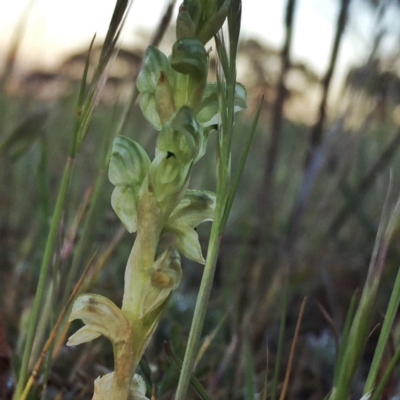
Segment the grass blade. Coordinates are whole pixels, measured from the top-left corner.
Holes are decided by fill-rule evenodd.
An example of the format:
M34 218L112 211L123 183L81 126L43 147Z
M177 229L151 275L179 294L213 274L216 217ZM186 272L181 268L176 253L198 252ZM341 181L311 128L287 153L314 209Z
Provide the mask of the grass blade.
M211 398L201 384L192 373L191 379L190 377L190 382L193 388L201 399L204 400L211 400ZM182 361L176 356L168 342L165 342L165 348L166 352L169 357L180 371L182 371Z
M377 345L365 385L363 394L371 392L374 386L376 378L387 342L400 302L400 269L399 269L391 295L388 307L383 324Z
M260 114L263 101L263 97L258 106L249 132L248 133L244 148L243 149L236 172L231 185L226 204L224 211L223 221L223 225L225 225L227 221L232 205L241 175L243 171L248 154L254 135L258 122Z

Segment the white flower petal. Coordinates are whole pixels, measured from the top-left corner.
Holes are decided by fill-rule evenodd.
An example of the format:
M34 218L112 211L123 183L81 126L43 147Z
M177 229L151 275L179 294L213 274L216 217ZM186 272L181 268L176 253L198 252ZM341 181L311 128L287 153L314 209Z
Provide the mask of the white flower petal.
M94 394L92 400L117 400L112 397L113 394L110 392L114 377L114 372L107 374L102 377L98 377L94 382ZM146 386L143 378L136 373L132 379L129 391L129 400L150 400L145 396L146 392Z
M197 232L192 228L188 226L180 226L171 231L176 235L176 245L180 253L190 260L197 262L201 264L205 264L205 260L202 254L201 248Z
M175 225L187 225L194 228L206 221L212 221L214 214L216 202L216 195L211 192L195 190L186 190L185 194L178 205L171 214L166 227L166 230L172 230Z
M114 210L118 217L130 233L135 232L137 228L137 200L136 195L134 191L131 187L116 187L112 194L111 200L111 204Z
M94 294L83 294L75 300L70 316L69 321L80 319L85 323L86 327L81 334L76 333L77 337L71 336L71 344L76 344L79 340L82 343L90 337L94 338L103 335L109 339L113 343L129 340L131 334L130 325L127 319L120 309L110 300L103 296Z
M67 346L75 346L84 343L89 342L101 336L101 333L87 326L85 326L80 329L68 339Z

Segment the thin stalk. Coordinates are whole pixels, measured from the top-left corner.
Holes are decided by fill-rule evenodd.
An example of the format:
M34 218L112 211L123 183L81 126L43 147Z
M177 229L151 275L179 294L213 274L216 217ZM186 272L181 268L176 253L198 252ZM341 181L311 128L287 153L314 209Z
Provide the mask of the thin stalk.
M45 249L41 265L39 279L33 304L30 319L27 336L25 344L21 367L17 385L14 396L14 400L19 400L27 377L29 365L29 360L31 353L42 301L45 289L46 280L51 262L57 237L58 228L64 211L64 207L72 172L74 162L78 146L78 133L80 128L81 116L81 109L86 81L87 68L87 63L82 79L78 98L77 109L74 128L70 143L69 154L64 169L58 193L50 228L47 238Z
M112 134L112 130L110 130L104 144L103 155L91 195L89 208L84 220L81 234L75 250L65 286L64 296L61 304L64 305L76 274L77 270L82 258L83 253L87 245L88 238L95 214L98 201L104 182L104 176L108 165L110 154Z
M233 202L237 187L238 187L239 181L244 168L247 157L254 135L258 122L261 110L263 99L262 98L256 111L256 113L253 119L252 125L248 134L245 145L243 149L239 163L232 181L232 184L228 196L224 213L222 224L225 225L227 221Z
M285 379L284 377L283 387L280 396L279 400L284 400L289 383L290 373L293 362L294 354L295 349L298 338L300 328L306 302L306 296L302 301L298 318L296 325L295 332L290 352L289 359L286 370Z
M190 333L178 385L175 400L185 400L198 350L199 343L202 330L207 309L208 302L214 277L219 250L221 237L220 228L219 224L214 223L212 227L207 255L206 262L197 300Z
M69 306L74 299L80 288L91 266L94 256L87 265L82 275L77 283L74 288L66 304L61 311L53 328L42 350L29 378L21 396L18 400L25 400L27 397L40 368L41 365L57 334L59 328L65 316Z
M193 374L190 381L190 382L193 388L197 393L202 400L211 400L211 398L201 384L196 378ZM169 344L169 343L165 342L165 347L167 355L169 356L177 368L178 368L180 372L182 368L182 362L176 355Z
M226 51L227 47L224 42L223 34L219 32L215 37L215 41L219 58L221 64L217 70L217 80L219 107L221 118L221 125L219 129L217 142L217 182L216 186L217 200L214 221L211 229L210 238L205 267L198 295L191 328L175 399L180 400L186 399L190 379L199 347L199 343L215 272L221 237L227 218L231 204L229 198L231 187L231 147L234 118L234 99L236 80L236 55L238 39L240 30L241 0L232 0L228 13L229 47L229 59ZM238 175L240 177L240 167ZM234 183L237 184L237 178Z
M343 328L341 340L338 350L335 366L334 373L333 385L336 386L338 376L343 360L347 345L348 338L351 327L351 323L353 319L355 311L356 300L356 296L353 295L350 302L345 321Z
M69 153L62 177L51 224L42 261L37 289L32 308L27 337L25 344L21 367L17 385L14 396L15 400L19 399L27 378L29 360L31 353L39 315L42 300L45 289L46 280L51 262L57 237L57 232L62 216L76 153L85 135L86 135L93 112L97 104L98 97L104 85L100 78L104 75L107 65L110 60L112 50L113 50L130 3L126 3L125 0L118 0L114 12L109 28L99 64L96 70L94 79L85 100L83 101L86 82L87 67L87 63L81 83L77 107L75 123L70 143Z
M19 400L24 386L25 385L28 372L28 365L34 338L42 300L45 291L45 287L48 271L50 266L57 237L57 231L63 214L65 201L70 180L74 160L72 157L68 157L64 170L56 203L44 254L41 266L38 284L33 304L23 356L21 368L19 377L14 397L15 400Z
M391 213L388 208L389 190L382 213L381 221L379 227L370 263L367 278L361 296L360 302L353 320L345 346L345 349L338 369L333 391L331 396L331 400L341 400L348 397L352 380L368 336L369 325L382 272L384 265L389 243L398 214L399 210L399 201Z
M373 395L370 400L379 400L382 392L384 389L386 384L394 370L400 357L400 345L396 350L395 354L390 362L381 379L381 380L377 386Z
M383 324L382 328L374 355L365 385L363 394L371 392L375 384L376 377L380 366L382 357L387 344L387 342L398 308L400 301L400 269L399 269L393 289L391 295L388 307Z

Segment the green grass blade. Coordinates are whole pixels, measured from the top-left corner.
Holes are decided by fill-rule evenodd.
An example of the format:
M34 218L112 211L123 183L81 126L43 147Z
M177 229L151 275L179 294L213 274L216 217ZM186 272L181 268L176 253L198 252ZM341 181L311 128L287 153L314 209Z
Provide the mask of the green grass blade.
M389 187L382 213L378 231L369 267L367 278L363 288L359 304L352 322L348 337L346 346L335 381L332 397L335 400L340 400L348 397L350 392L351 384L357 367L361 358L362 354L369 332L369 326L381 276L385 261L389 243L398 211L398 204L391 213L389 206L389 201L390 187Z
M78 146L81 144L87 133L92 117L94 110L98 103L106 81L107 68L112 60L116 55L115 49L116 43L119 37L132 1L130 0L117 0L111 20L98 62L84 102L82 106L82 116L77 135Z
M365 394L372 391L380 365L381 361L387 342L398 308L400 301L400 269L399 269L391 295L388 307L383 324L377 345L365 385L363 394Z
M238 185L241 175L243 171L248 154L256 129L261 110L263 99L261 99L257 109L249 132L240 158L239 163L234 176L227 199L222 222L223 226L225 225L229 215Z
M82 101L82 96L85 86L85 82L82 82L78 101L78 121L76 122L71 141L69 155L63 173L50 228L41 265L39 279L31 313L30 321L22 359L22 363L14 398L16 400L20 399L22 390L26 383L28 372L28 365L31 352L41 305L48 273L52 258L56 241L58 228L63 214L65 202L74 162L75 155L82 141L86 134L95 108L99 99L100 92L104 86L106 69L111 59L118 38L130 5L132 1L126 0L118 0L108 30L105 42L101 52L100 59L87 95L81 108L79 105ZM87 72L85 68L84 77Z
M185 400L193 368L198 351L201 334L207 309L208 302L214 277L222 232L224 228L224 211L229 193L230 171L230 144L233 130L234 104L234 97L236 81L236 73L236 59L228 59L225 43L221 33L218 33L215 38L218 53L221 63L226 64L223 75L221 68L217 68L217 81L219 104L219 110L221 117L221 123L218 134L217 155L217 199L214 220L212 225L206 262L197 300L190 332L175 399L180 400ZM230 20L232 24L239 24L240 18ZM234 4L238 6L241 2L235 0Z
M85 99L85 95L87 79L88 72L90 60L90 55L95 39L95 35L94 35L89 47L88 53L80 85L78 96L77 106L75 118L75 122L73 132L73 136L70 145L69 155L72 157L75 157L78 145L78 133L80 128L82 116L82 112L83 104Z
M196 378L193 374L192 374L190 378L190 383L198 395L202 400L212 400L211 398L201 384ZM165 348L167 353L169 357L175 365L179 370L180 371L182 371L182 362L176 355L173 351L170 345L166 342L165 344Z
M112 148L113 129L109 129L106 139L104 143L103 153L93 188L88 210L84 218L82 226L82 231L77 242L72 261L71 266L68 271L68 275L64 287L65 289L63 299L60 306L64 306L67 300L72 287L73 282L76 277L77 270L81 262L84 251L87 246L88 240L93 222L96 215L95 212L97 208L98 202L104 183L110 157L111 148Z
M393 357L383 375L372 396L369 400L379 400L382 392L384 389L388 380L393 372L394 368L395 368L400 357L400 347L399 345Z
M338 352L335 367L333 384L336 385L340 368L343 360L343 357L346 351L347 342L351 326L351 323L353 319L355 311L356 299L356 295L354 294L351 299L346 317Z
M16 400L20 399L21 394L27 378L28 372L28 365L36 329L37 323L41 309L41 305L44 293L45 293L47 277L52 258L57 236L57 232L64 208L65 201L73 166L73 159L69 157L65 166L64 169L51 224L41 265L39 279L31 313L29 326L22 359L22 363L14 398Z

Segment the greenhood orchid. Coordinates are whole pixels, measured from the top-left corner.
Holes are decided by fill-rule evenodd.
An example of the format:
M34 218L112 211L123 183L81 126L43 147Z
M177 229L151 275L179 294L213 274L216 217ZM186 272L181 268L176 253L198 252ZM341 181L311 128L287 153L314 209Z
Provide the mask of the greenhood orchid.
M169 58L152 45L146 50L141 71L137 80L137 87L140 93L139 105L144 116L158 132L155 153L152 159L138 143L125 136L115 137L109 167L109 180L114 186L111 201L114 211L129 232L136 232L136 238L126 266L124 294L121 309L103 296L92 294L83 294L75 301L70 320L81 319L86 326L70 337L68 344L75 345L90 341L101 335L105 336L113 343L116 371L96 380L94 399L146 399L141 379L134 372L159 320L171 292L178 288L182 275L180 255L201 264L205 263L200 244L195 228L204 221L212 221L217 201L215 194L210 192L188 189L189 179L194 165L206 152L208 134L218 127L220 121L218 92L216 83L207 83L209 56L203 45L221 28L229 8L230 0L221 1L187 0L181 5L177 26L177 39ZM235 93L235 111L246 108L246 93L244 87L237 82ZM160 237L166 233L172 236L172 244L160 254L158 248Z

